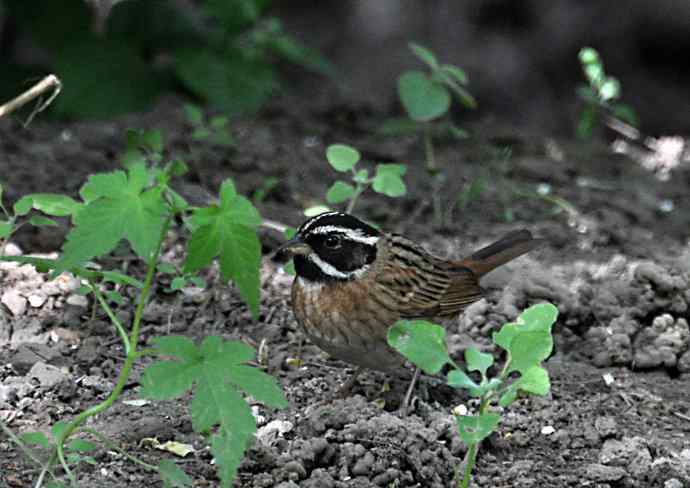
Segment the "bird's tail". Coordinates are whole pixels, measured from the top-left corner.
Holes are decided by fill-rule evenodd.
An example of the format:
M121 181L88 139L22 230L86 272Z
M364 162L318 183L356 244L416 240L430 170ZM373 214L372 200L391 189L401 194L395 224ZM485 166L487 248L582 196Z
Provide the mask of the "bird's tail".
M541 245L545 241L542 239L535 239L529 231L523 229L509 233L499 240L477 251L470 256L461 260L457 265L468 268L474 272L477 277L481 277L496 268L532 250Z

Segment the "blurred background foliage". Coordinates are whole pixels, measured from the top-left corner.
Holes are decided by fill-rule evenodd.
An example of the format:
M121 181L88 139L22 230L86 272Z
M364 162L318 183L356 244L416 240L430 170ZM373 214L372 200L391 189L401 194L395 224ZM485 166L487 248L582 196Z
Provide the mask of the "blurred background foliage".
M186 93L231 115L252 113L282 87L274 62L284 60L325 75L332 75L333 69L321 55L285 33L279 20L266 14L271 0L205 0L193 3L170 0L37 0L0 0L0 95L4 100L16 94L18 87L27 86L27 82L53 70L61 79L64 87L53 108L58 115L69 117L106 117L147 108L163 93L173 91Z

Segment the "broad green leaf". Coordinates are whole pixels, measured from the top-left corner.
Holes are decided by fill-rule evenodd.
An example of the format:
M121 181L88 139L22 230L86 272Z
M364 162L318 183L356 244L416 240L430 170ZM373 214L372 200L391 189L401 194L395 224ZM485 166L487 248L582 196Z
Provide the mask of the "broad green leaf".
M450 95L446 87L440 83L429 78L425 73L418 71L409 71L402 74L398 80L398 93L401 101L407 113L413 120L424 122L432 120L446 113L449 109L451 100Z
M16 201L13 207L14 213L18 216L22 216L27 214L31 210L33 203L31 196L25 196Z
M421 45L414 42L409 42L408 46L415 56L425 63L434 71L438 66L438 62L435 56L432 51L425 47Z
M134 165L129 168L127 175L122 171L92 176L79 192L87 203L73 218L75 226L68 235L63 250L62 262L66 268L108 253L114 249L121 239L127 239L135 252L146 260L154 251L159 239L166 207L159 187L142 192L148 181L148 174L144 165Z
M199 361L186 361L182 362L172 361L162 361L151 364L145 369L140 381L141 385L141 396L153 400L166 400L180 397L190 389L200 373L201 366Z
M171 282L170 289L174 291L177 291L183 288L186 284L186 279L183 277L175 277Z
M254 431L222 429L211 437L211 452L215 457L222 488L230 488L245 451L253 437ZM245 421L248 425L250 419L246 417ZM253 422L253 417L249 415Z
M64 432L68 425L66 421L57 421L52 425L51 429L51 433L53 437L54 441L55 440Z
M84 452L91 452L97 449L99 447L92 442L81 439L73 439L67 444L66 448L71 451Z
M447 380L447 384L452 387L457 388L463 388L469 390L472 396L479 396L475 394L478 391L479 385L470 378L464 371L457 369L453 369L448 373Z
M599 89L599 94L603 101L609 101L618 98L620 95L621 88L620 83L616 78L611 77L607 77L604 81Z
M188 121L193 125L197 126L202 125L204 121L204 117L202 109L199 106L191 104L185 104L183 107L184 112Z
M59 224L55 221L46 217L44 217L39 215L35 215L29 218L28 223L34 226L58 226Z
M83 205L66 195L42 193L28 195L22 198L30 199L33 208L49 215L56 216L70 216L75 214Z
M193 362L201 359L201 356L196 345L189 338L182 336L161 336L159 337L155 337L152 341L155 347L161 354L176 357L189 362Z
M357 164L361 157L359 151L350 146L342 144L333 144L328 147L326 155L328 161L331 166L339 172L343 172L351 170Z
M355 188L351 185L340 181L336 181L329 189L326 195L326 199L328 203L335 204L341 203L349 199L353 196L355 192Z
M501 396L499 400L499 405L505 408L511 404L517 399L518 389L517 385L514 383L509 386Z
M0 221L0 238L5 238L11 234L13 227L11 222L7 221Z
M586 47L581 49L578 56L580 60L583 64L588 64L599 63L600 59L597 51L590 47Z
M490 435L497 427L501 419L500 415L491 413L486 413L482 415L466 416L456 416L456 420L458 428L459 434L463 442L469 446L477 444Z
M372 187L376 192L384 194L390 197L398 197L406 194L406 187L402 177L406 172L407 168L402 164L378 164L376 167L376 174L374 178Z
M158 471L160 476L164 483L164 487L184 488L192 486L193 480L178 466L170 459L162 459L158 466Z
M40 432L26 432L19 435L20 440L25 443L31 445L37 445L44 448L48 449L50 446L50 441L44 433Z
M584 70L589 82L599 90L604 80L604 72L603 67L599 64L589 64L584 66Z
M522 373L520 378L515 383L518 389L530 393L543 396L549 392L550 388L550 382L548 372L543 367L537 366L533 366Z
M194 230L188 244L187 255L184 265L184 273L193 273L208 265L214 257L220 256L220 269L224 280L232 280L236 284L241 295L248 304L254 316L258 315L260 292L259 272L261 256L261 246L255 230L261 222L261 217L251 202L244 197L238 195L231 181L226 179L221 188L220 195L220 206L212 206L196 210L192 218Z
M445 330L441 326L422 320L401 320L388 330L388 344L428 374L437 374L445 364L450 361L445 342Z
M239 364L228 369L227 373L230 381L258 401L268 406L276 408L283 408L288 406L283 393L275 379L258 368Z
M493 363L494 359L491 354L481 352L476 348L472 346L465 350L465 359L468 371L478 371L484 378L487 370Z

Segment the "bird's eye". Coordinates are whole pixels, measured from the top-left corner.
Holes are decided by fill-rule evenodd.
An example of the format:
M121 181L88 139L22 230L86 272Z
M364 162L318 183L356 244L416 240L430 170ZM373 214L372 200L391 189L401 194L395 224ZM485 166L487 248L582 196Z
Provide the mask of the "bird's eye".
M324 242L325 247L329 248L330 249L335 249L341 246L341 240L340 236L335 235L331 235L326 238Z

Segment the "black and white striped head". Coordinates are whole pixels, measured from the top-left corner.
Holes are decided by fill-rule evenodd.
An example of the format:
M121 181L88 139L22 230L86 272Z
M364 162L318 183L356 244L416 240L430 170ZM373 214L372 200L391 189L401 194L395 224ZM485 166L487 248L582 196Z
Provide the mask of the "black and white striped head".
M374 261L377 253L377 244L381 235L379 231L349 214L337 212L327 212L312 218L303 223L292 240L283 245L277 252L294 256L295 269L298 276L312 282L345 281L357 278L367 271Z

